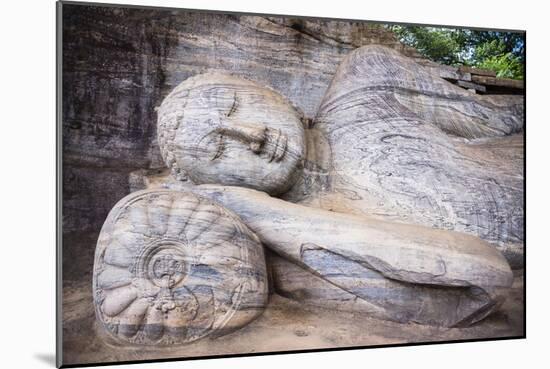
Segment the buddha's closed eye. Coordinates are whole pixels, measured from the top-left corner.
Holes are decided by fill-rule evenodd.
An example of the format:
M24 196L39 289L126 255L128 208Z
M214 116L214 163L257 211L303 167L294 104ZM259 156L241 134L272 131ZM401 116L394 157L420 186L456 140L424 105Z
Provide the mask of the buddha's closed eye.
M282 159L286 151L288 139L286 135L279 129L269 129L265 125L261 124L239 123L234 122L218 127L211 131L200 140L198 146L197 153L209 153L211 162L221 157L226 147L226 142L229 140L239 142L247 146L255 154L262 156L269 162L275 161L277 162Z

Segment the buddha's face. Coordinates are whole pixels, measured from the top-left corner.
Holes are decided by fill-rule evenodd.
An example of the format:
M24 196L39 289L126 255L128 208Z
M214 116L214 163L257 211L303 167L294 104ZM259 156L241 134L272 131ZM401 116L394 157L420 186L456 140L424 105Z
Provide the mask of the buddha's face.
M305 154L304 129L298 113L283 97L272 91L247 80L223 74L215 74L210 73L193 77L180 84L163 102L158 112L158 127L160 148L167 165L176 171L183 170L195 184L213 183L248 187L274 194L282 193L290 188L302 167Z

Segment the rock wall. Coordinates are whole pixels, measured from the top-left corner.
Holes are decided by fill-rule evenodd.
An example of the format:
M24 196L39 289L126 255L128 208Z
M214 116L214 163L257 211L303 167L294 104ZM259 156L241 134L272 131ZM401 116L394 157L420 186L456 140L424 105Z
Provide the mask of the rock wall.
M417 63L423 65L442 78L458 86L468 90L474 93L487 94L510 95L524 95L524 81L497 77L495 72L490 70L476 68L463 66L451 66L438 64L427 59L416 59Z
M321 100L343 57L358 47L370 44L381 44L399 51L430 68L438 68L441 76L457 83L468 74L439 66L426 60L415 50L400 43L391 32L379 25L362 22L321 20L289 17L270 17L169 10L165 9L136 9L68 4L63 6L62 115L63 143L63 222L65 255L85 255L80 262L87 272L93 262L93 251L100 228L115 203L130 192L129 174L135 170L164 167L156 139L156 109L169 92L182 81L193 75L207 71L227 72L242 76L274 89L287 98L310 119L314 117ZM71 274L63 277L79 279L79 268L66 265ZM480 84L479 78L494 82L494 77L481 75L475 83Z
M63 84L63 218L64 232L98 232L108 212L119 199L129 193L128 174L133 170L163 166L156 140L156 108L173 88L188 77L207 70L224 71L249 78L274 89L284 95L308 116L312 118L341 59L354 48L371 43L382 44L399 50L412 57L419 57L417 52L399 43L392 34L379 25L359 22L315 20L301 18L252 16L155 9L134 9L70 4L63 6Z

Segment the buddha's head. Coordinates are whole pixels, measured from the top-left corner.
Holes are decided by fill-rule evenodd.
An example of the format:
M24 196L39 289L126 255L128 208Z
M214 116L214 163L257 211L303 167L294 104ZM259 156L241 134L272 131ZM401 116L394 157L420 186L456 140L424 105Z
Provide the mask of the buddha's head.
M160 149L165 162L174 174L183 172L196 184L213 183L247 187L273 194L283 193L293 184L302 167L305 156L305 146L304 129L300 115L288 101L277 93L248 80L221 73L208 73L189 78L178 86L167 96L158 110L158 134Z

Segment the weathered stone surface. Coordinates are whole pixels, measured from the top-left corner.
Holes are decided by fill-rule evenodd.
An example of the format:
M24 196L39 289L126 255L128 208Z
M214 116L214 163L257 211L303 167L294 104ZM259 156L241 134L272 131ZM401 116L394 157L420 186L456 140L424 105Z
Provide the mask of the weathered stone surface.
M524 219L523 184L523 98L513 96L480 96L472 94L435 76L409 59L389 49L378 46L366 46L353 51L341 64L324 98L312 128L330 148L330 161L323 157L316 160L317 171L326 174L318 177L324 193L306 201L337 210L364 214L398 222L423 224L432 227L463 232L478 236L496 245L516 267L521 267L523 260ZM499 151L507 153L504 157L495 154L489 147L500 147Z
M387 222L366 217L338 213L294 204L268 196L264 193L243 188L212 185L183 187L184 189L210 198L237 213L271 250L359 298L369 307L365 311L379 317L404 322L413 322L444 326L467 325L480 320L499 306L504 300L513 280L513 275L505 258L491 245L478 238L464 234L418 226ZM172 187L177 189L180 184L173 182ZM273 270L276 280L277 270Z
M494 71L485 69L481 69L465 66L452 66L439 64L427 59L417 58L413 58L417 63L427 68L435 75L452 82L456 85L464 88L470 90L472 89L472 85L462 82L470 82L474 81L477 86L473 89L479 93L496 94L524 95L523 81L497 77ZM408 54L403 54L409 56Z
M489 76L480 76L474 75L472 77L472 81L483 84L488 85L502 87L506 87L515 89L519 89L524 90L524 80L517 80L506 78L497 78Z
M486 92L486 87L482 85L481 85L471 82L459 80L457 83L459 86L465 88L469 90L473 90L477 92Z
M305 156L305 138L301 117L288 101L276 92L252 82L226 74L216 73L208 73L195 76L184 81L166 97L158 110L158 139L163 158L175 177L182 179L190 178L195 184L216 183L254 188L272 194L277 194L287 191L296 180L296 175L302 169Z
M470 67L466 66L459 66L458 68L460 72L465 73L469 73L473 75L496 77L496 73L494 71L486 69Z
M141 222L110 214L100 238L94 273L95 304L97 316L118 342L144 343L153 346L184 343L242 326L259 314L266 302L266 275L261 246L250 231L242 231L249 249L257 253L253 261L236 255L248 265L250 273L226 266L224 256L243 249L240 244L197 247L197 255L205 255L220 278L205 274L199 283L188 277L201 272L202 266L188 259L188 235L167 239L161 235L171 227L165 220L176 214L176 228L186 229L195 219L175 204L197 192L236 212L259 236L262 242L284 258L283 263L271 265L279 291L302 290L294 298L305 302L330 300L338 309L358 311L389 320L447 326L468 325L485 317L501 305L513 280L509 266L500 253L481 239L448 230L468 232L497 244L512 263L522 259L523 239L522 152L522 97L478 97L441 79L439 75L385 48L362 48L347 57L317 110L327 84L343 55L366 43L383 43L407 53L388 33L362 23L180 12L83 7L69 15L63 87L72 100L63 108L67 167L86 167L92 174L86 178L94 182L93 170L131 171L166 164L182 182L166 182L161 172L142 181L143 173L132 172L129 184L111 183L103 177L89 188L102 188L96 196L135 186L168 186L173 190L145 192L151 202L122 203L130 209L148 208L153 216ZM129 239L143 235L156 239L139 250L135 245L132 268L121 272L116 266L129 260L111 236L119 232ZM245 288L245 305L235 306L234 293L238 278L254 284ZM250 187L283 197L284 201L250 189L222 186L194 186L198 183L219 183ZM160 106L157 144L154 108L180 81L185 80ZM229 236L228 227L212 225L213 238ZM286 97L315 120L305 118L305 136L299 114ZM88 221L92 230L100 215L93 213ZM205 137L210 141L205 151L197 144ZM139 309L144 298L149 304L146 314ZM76 198L70 210L83 211ZM226 71L258 82L253 82L229 76ZM279 145L279 138L287 136L287 146ZM124 212L119 204L111 214ZM99 28L93 20L103 19ZM301 162L308 151L303 171ZM116 22L122 15L128 22Z
M466 328L445 328L411 323L407 324L372 318L362 314L344 311L341 304L339 309L320 307L283 297L279 294L272 295L264 313L245 327L230 334L213 339L198 340L187 345L162 347L154 346L141 346L137 349L122 348L118 345L112 345L104 339L97 328L92 304L90 304L91 284L86 282L76 282L64 287L63 325L63 364L73 364L143 360L154 360L172 358L195 358L216 355L236 355L312 349L327 349L425 342L490 339L497 337L519 337L524 335L523 277L516 277L510 296L499 311L476 324Z
M380 44L395 49L419 62L428 62L417 51L400 43L391 32L378 25L362 22L218 14L160 9L137 9L67 4L63 7L63 163L64 199L71 198L63 203L64 232L98 232L110 208L123 196L129 193L128 173L139 169L164 167L157 141L157 117L155 110L170 91L187 78L211 70L236 74L272 88L287 98L310 118L315 115L321 99L343 57L357 47L369 44ZM66 238L66 248L80 246Z
M179 10L127 8L80 4L63 4L63 49L62 72L63 104L62 108L64 195L71 194L71 200L63 204L64 231L99 231L110 208L123 196L129 193L127 181L123 180L133 170L164 167L157 141L157 117L155 110L172 89L189 77L209 71L233 73L274 89L290 100L310 118L314 116L318 105L341 59L354 48L371 43L383 44L411 56L418 56L417 51L400 43L391 32L378 25L355 21L301 19L292 17L267 17Z
M506 298L513 276L508 263L494 247L478 238L459 233L377 220L367 217L338 213L287 202L254 190L237 187L214 185L196 185L168 179L151 185L167 187L175 191L190 191L209 198L235 212L260 238L263 244L288 261L270 259L275 290L287 296L307 303L344 310L364 313L370 316L401 322L412 322L440 326L465 326L478 321L497 309Z
M163 190L135 192L120 201L111 211L102 229L96 249L93 278L93 295L97 319L116 341L135 344L173 345L187 343L212 334L225 334L248 323L259 315L267 303L267 278L263 249L257 238L236 215L207 199L187 193Z
M467 82L471 81L471 73L460 70L459 67L450 66L446 65L442 65L435 63L431 63L426 65L434 75L439 75L441 78L455 82L461 81L465 81Z
M303 303L307 305L314 306L341 312L351 312L360 317L353 320L359 322L367 316L378 318L400 322L396 317L392 318L383 315L381 309L365 300L336 286L328 281L316 275L314 276L302 267L295 264L288 260L273 253L269 253L268 261L273 271L273 280L275 293ZM407 299L406 303L410 305L416 304L422 298L415 293L415 297ZM507 296L505 304L515 304L513 293ZM445 309L445 305L437 307L432 311L437 317L437 312ZM479 322L468 328L479 327L485 323ZM450 316L456 313L451 309L445 312ZM518 316L510 315L509 318L516 319L522 319ZM450 294L451 290L447 289L442 294ZM501 307L495 310L502 312L505 307ZM386 286L381 282L378 287ZM423 327L414 323L417 328ZM430 308L429 301L426 308ZM392 308L399 308L398 304ZM451 299L457 298L451 295ZM498 313L491 316L499 316ZM434 288L433 294L437 293ZM398 288L395 292L400 292Z
M210 198L237 213L258 235L264 244L289 261L271 265L275 287L305 302L326 300L331 304L385 319L443 326L467 325L482 319L496 309L504 300L513 278L508 262L493 246L479 238L449 231L457 229L491 240L513 261L521 263L522 241L514 232L523 230L522 224L511 224L499 229L491 229L495 215L478 204L485 198L498 202L496 209L513 216L517 206L522 210L522 135L523 118L520 99L512 97L477 97L445 81L424 68L386 48L370 46L358 49L350 54L339 68L313 123L306 131L307 159L300 180L282 198L302 205L269 197L264 193L237 187L194 185L202 183L235 184L277 193L263 182L267 176L250 176L235 183L231 177L239 167L266 166L271 176L278 179L282 173L286 190L296 177L287 173L302 171L301 165L293 165L291 169L267 166L275 155L259 156L263 150L274 152L263 140L248 139L239 128L262 122L261 133L289 120L289 127L300 126L298 113L280 116L280 111L293 111L289 102L273 97L271 92L247 81L221 74L199 75L183 83L168 98L159 111L160 140L164 158L177 178L183 169L191 181L162 180L162 173L155 179L141 181L145 187L165 186L178 191L191 191ZM213 150L201 150L201 140L221 133L230 139L230 145L217 143ZM220 146L230 161L212 167L211 177L201 177L212 161L219 158ZM491 191L499 187L510 193L501 197ZM209 160L196 166L201 153ZM304 153L298 148L302 138L291 152ZM385 166L385 171L373 168L373 164ZM466 219L464 225L457 221L458 215ZM486 234L487 223L494 234ZM254 103L259 99L259 108L254 110ZM444 205L451 211L440 212ZM226 135L231 128L236 134ZM247 98L246 91L256 99ZM294 264L304 269L298 272Z

